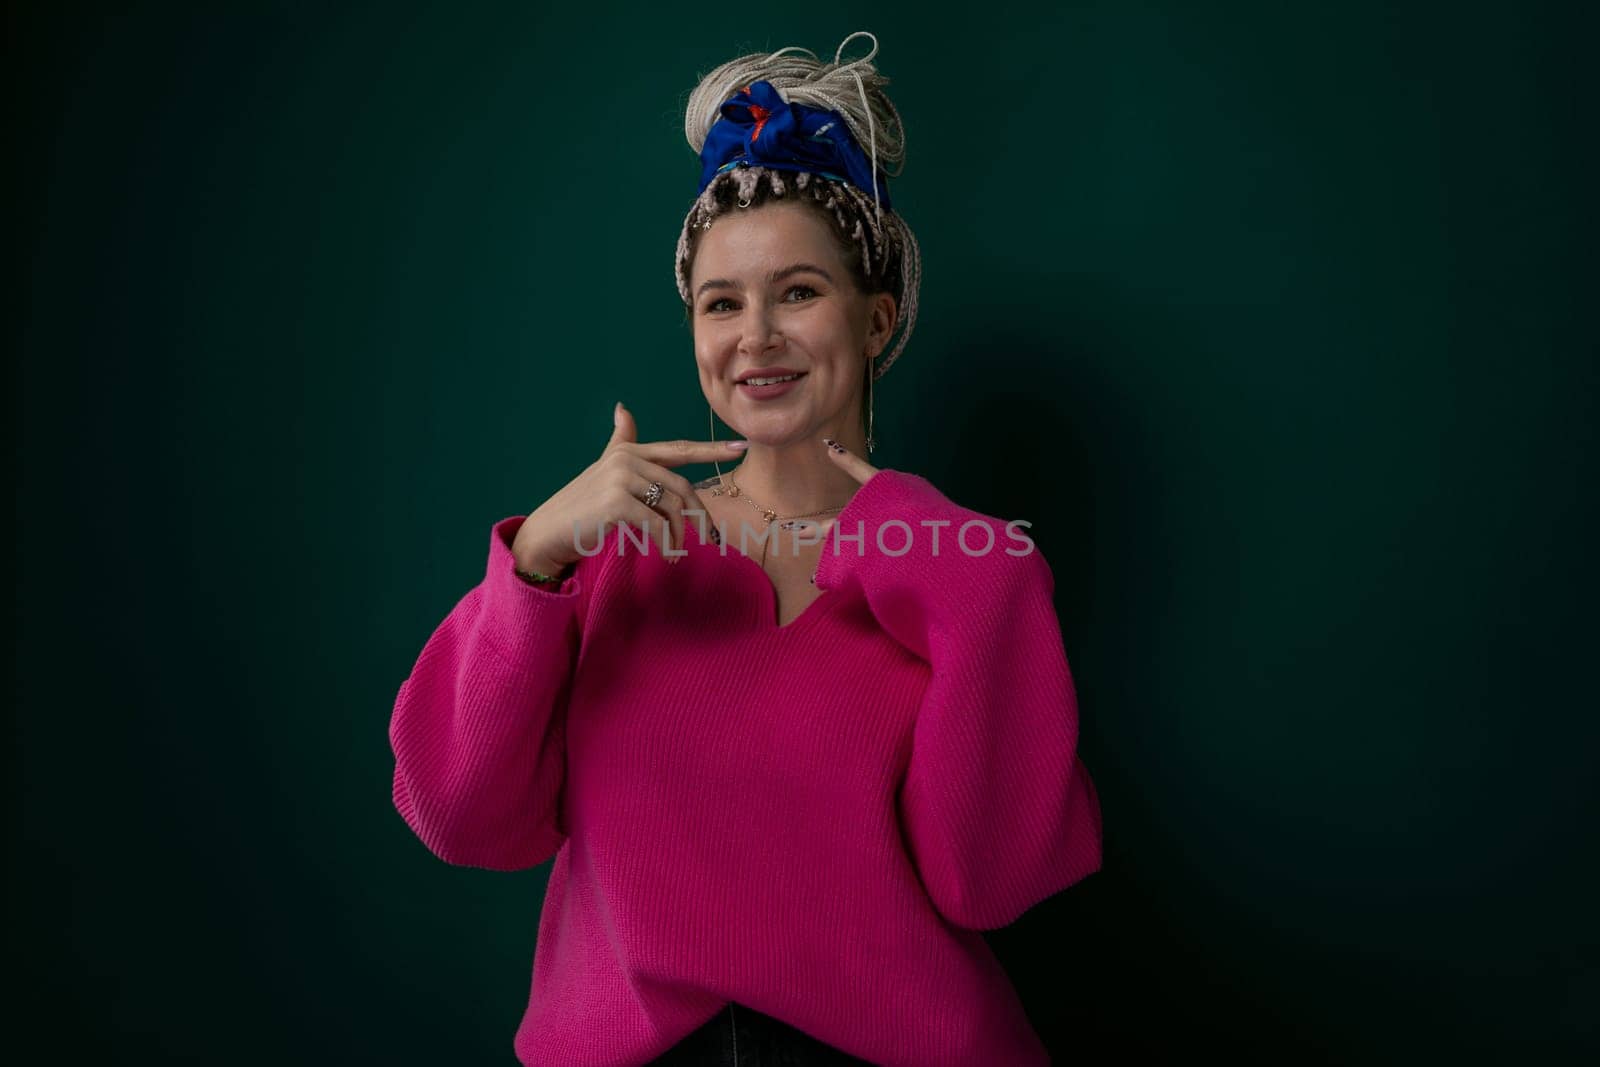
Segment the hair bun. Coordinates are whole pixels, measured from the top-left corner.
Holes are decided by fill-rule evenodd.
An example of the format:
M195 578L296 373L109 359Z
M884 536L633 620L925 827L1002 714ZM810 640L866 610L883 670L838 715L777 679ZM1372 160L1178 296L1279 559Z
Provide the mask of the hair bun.
M867 31L855 31L839 44L833 63L824 64L810 50L791 45L771 53L751 53L726 62L703 77L689 99L686 111L685 134L690 147L699 155L711 128L721 116L721 107L743 87L759 79L770 82L786 102L839 112L864 153L875 156L876 162L890 178L902 173L905 156L905 132L899 114L883 89L891 81L870 64L878 49L876 37ZM842 52L856 36L872 40L871 52L858 59L841 63Z

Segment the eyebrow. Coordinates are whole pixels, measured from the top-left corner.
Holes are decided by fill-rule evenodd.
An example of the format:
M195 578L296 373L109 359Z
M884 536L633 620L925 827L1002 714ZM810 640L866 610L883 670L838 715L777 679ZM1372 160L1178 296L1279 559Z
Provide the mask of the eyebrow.
M834 279L827 271L813 264L803 262L794 264L771 273L766 280L769 284L794 274L809 271L820 275L832 285ZM696 299L708 289L720 287L738 288L737 283L728 279L709 279L701 284L696 293Z

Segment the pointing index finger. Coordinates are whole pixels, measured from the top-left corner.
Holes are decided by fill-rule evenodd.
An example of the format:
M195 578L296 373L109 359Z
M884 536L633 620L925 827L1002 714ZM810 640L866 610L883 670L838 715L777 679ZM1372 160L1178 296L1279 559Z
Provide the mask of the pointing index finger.
M717 442L708 442L684 440L673 440L642 443L635 446L635 452L648 460L669 467L698 462L710 462L742 455L748 442L742 440Z
M842 467L863 485L880 470L830 438L823 438L831 457L836 464Z

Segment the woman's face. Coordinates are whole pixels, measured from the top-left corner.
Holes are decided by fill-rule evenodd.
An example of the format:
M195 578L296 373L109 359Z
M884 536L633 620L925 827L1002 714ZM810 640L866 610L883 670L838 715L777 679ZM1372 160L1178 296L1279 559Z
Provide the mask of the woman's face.
M690 278L695 353L702 388L716 413L743 438L774 446L856 426L866 360L881 349L893 325L894 299L888 294L865 295L858 292L825 222L801 204L770 202L759 207L723 214L699 238ZM761 389L737 383L749 375L767 376L797 372L801 377L784 387Z

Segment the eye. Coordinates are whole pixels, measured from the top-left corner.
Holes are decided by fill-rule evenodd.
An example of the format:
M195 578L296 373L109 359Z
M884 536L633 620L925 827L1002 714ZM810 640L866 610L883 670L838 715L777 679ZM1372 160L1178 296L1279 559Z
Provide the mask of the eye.
M798 292L807 294L805 299L798 301L785 301L788 302L808 302L819 294L813 287L802 284L796 284L786 291L786 297ZM730 298L718 298L705 306L703 312L709 314L722 310L722 305L731 303Z

